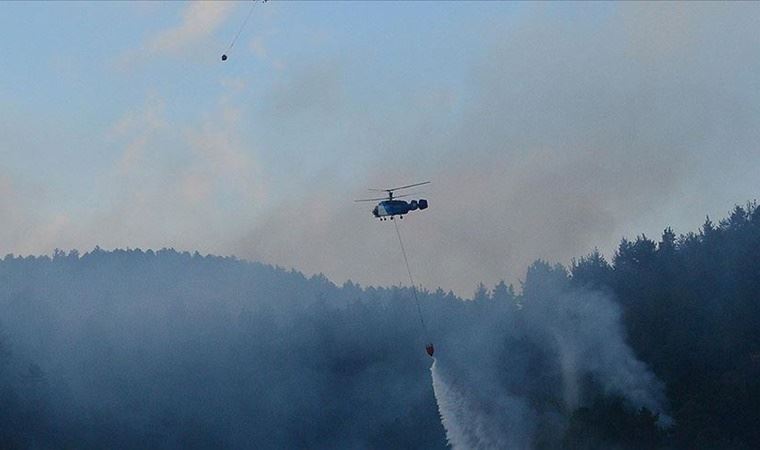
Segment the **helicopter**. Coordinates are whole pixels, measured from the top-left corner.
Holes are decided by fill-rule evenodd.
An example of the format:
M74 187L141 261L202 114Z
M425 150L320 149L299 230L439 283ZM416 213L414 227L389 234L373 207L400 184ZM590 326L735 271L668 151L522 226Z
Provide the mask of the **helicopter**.
M385 192L387 197L354 200L357 202L380 201L373 209L371 214L382 221L389 219L393 220L396 215L399 219L403 219L403 215L416 210L423 210L428 208L428 202L426 199L412 200L408 202L403 200L396 200L396 198L411 196L415 194L408 194L397 196L393 195L395 191L402 190L431 183L428 181L387 189L369 189L370 191Z

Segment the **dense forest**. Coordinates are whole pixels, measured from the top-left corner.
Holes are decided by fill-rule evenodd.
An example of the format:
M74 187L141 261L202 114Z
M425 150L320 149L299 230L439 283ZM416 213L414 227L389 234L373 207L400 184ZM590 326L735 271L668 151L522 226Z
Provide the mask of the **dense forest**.
M321 275L308 278L298 272L242 260L171 250L96 250L86 253L56 251L52 256L6 257L0 261L0 448L444 448L447 437L431 384L430 363L409 287L364 287L348 282L338 287ZM698 232L677 236L667 227L658 241L642 236L622 241L609 262L598 251L573 261L569 268L537 260L516 289L502 282L490 289L480 285L470 300L440 290L419 292L439 364L483 420L481 428L503 436L492 440L524 448L698 448L749 449L760 445L760 211L755 203L736 208L717 224L708 219Z

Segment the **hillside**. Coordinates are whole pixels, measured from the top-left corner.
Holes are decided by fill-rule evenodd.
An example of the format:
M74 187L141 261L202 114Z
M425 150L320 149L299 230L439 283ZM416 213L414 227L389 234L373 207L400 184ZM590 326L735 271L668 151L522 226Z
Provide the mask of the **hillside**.
M441 424L428 370L430 366L409 288L364 288L350 282L338 287L322 276L308 278L297 272L241 260L164 250L95 250L84 254L59 252L47 257L6 257L0 261L0 315L2 362L0 369L0 440L3 448L251 448L338 448L443 448L447 432ZM598 253L579 258L568 268L539 261L530 268L519 291L502 283L489 290L481 286L470 301L439 290L422 292L420 298L440 364L494 430L535 448L750 448L760 445L760 392L760 209L749 203L715 225L708 220L699 232L677 236L667 228L658 242L644 237L623 241L609 263Z

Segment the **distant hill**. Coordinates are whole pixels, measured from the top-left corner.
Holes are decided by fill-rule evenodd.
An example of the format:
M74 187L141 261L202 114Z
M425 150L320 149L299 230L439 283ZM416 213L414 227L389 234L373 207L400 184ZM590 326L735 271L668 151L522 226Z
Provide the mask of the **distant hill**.
M0 267L0 448L445 448L446 442L428 372L430 360L409 288L365 288L349 282L339 287L325 278L246 261L167 250L96 250L81 255L75 251L38 257L4 257ZM760 210L751 202L716 224L708 220L698 232L677 236L668 228L657 242L643 236L623 241L609 263L598 252L578 259L568 268L539 261L531 266L519 291L502 283L490 289L480 285L471 302L440 290L420 293L422 307L441 365L470 392L473 402L499 424L521 419L520 431L534 448L760 448ZM670 428L661 420L666 414L674 419ZM522 409L504 409L518 403Z

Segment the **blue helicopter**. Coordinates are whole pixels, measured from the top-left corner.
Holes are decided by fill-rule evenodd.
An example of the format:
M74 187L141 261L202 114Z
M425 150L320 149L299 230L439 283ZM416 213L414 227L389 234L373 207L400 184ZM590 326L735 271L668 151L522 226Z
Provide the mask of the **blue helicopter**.
M385 192L388 197L355 200L356 202L379 201L372 211L373 216L382 220L393 219L397 215L401 220L404 214L417 210L425 210L428 206L428 202L426 199L412 200L408 202L403 200L397 200L393 198L407 197L415 194L407 194L398 196L394 196L394 192L396 191L428 184L430 181L423 182L389 189L370 189L370 191Z

